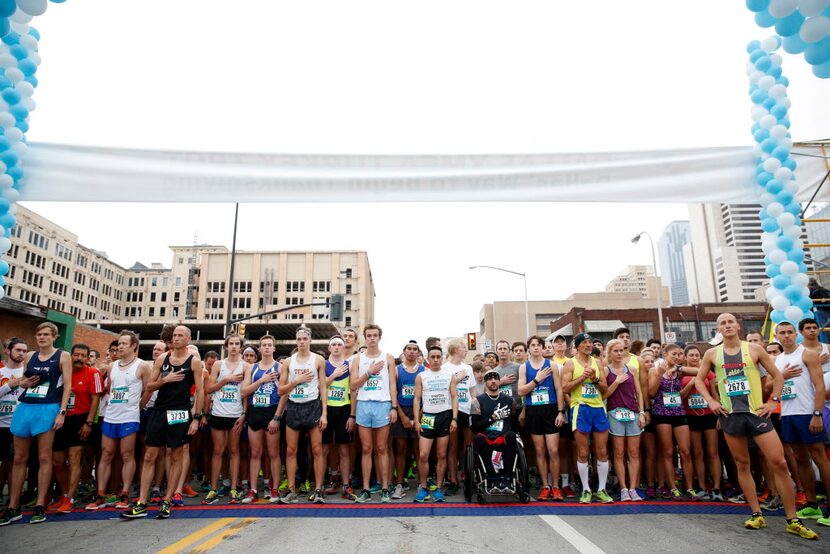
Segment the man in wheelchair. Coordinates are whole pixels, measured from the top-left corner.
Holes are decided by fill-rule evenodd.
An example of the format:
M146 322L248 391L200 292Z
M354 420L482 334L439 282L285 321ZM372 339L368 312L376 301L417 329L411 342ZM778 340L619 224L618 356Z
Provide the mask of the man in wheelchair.
M523 492L523 485L516 478L516 464L518 451L517 436L511 425L511 416L521 411L521 403L516 398L500 393L500 376L494 369L484 374L485 392L472 400L471 409L471 427L474 434L473 453L483 468L486 476L485 492L494 495L510 495ZM468 471L475 472L474 467L467 467Z

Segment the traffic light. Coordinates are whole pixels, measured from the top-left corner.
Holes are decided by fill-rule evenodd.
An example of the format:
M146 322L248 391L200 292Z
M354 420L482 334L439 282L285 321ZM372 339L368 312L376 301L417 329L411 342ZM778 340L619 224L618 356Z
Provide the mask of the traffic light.
M344 309L343 305L344 299L344 294L332 294L329 303L329 321L342 321L344 317Z
M245 338L246 324L244 323L239 323L238 326L238 333L243 339Z
M476 333L468 333L467 336L467 346L469 351L476 351L477 349L477 338Z

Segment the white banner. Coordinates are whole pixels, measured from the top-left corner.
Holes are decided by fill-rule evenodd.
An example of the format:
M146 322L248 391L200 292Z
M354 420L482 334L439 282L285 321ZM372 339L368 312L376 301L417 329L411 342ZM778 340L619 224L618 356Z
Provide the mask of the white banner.
M677 150L601 153L475 155L357 155L224 153L142 150L32 143L25 161L26 176L20 200L33 201L168 202L392 202L428 201L691 202L758 203L758 187L755 183L755 161L750 147L720 147ZM826 172L823 159L796 155L798 165L799 200L808 201ZM830 201L830 185L822 188L817 200ZM793 151L821 155L816 147L796 147Z

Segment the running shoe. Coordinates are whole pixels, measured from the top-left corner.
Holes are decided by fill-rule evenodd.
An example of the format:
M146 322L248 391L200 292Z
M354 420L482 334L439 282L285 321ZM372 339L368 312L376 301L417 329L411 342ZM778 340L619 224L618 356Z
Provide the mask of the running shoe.
M743 493L736 495L729 498L728 500L730 503L739 504L745 504L747 503L745 499L745 497Z
M230 486L226 485L223 484L217 491L217 495L220 497L224 497L228 495L230 492Z
M432 478L428 478L427 483L427 487L431 492L437 490L438 488L437 484L435 482Z
M392 493L392 499L401 499L405 497L405 493L403 489L403 485L402 483L398 483L395 487L394 491Z
M761 508L766 511L776 511L782 508L783 504L779 496L775 495L770 498L765 502L761 503Z
M770 490L765 487L763 487L757 494L757 498L759 502L763 502L767 500L770 495Z
M325 489L325 494L330 495L336 494L340 489L341 485L340 481L336 481L332 480Z
M436 489L436 491L432 492L432 497L434 502L444 502L445 498L443 493L441 489L439 488L440 489Z
M567 485L562 488L562 492L563 496L567 499L575 499L577 496L574 490L568 485Z
M446 496L451 496L457 494L459 490L459 484L451 481L444 486L444 492Z
M204 480L201 484L200 489L201 492L208 492L211 490L211 486L209 482L205 481Z
M802 508L796 512L797 518L804 519L818 519L824 516L823 515L822 511L816 506L807 505Z
M622 489L621 489L619 494L620 496L620 501L623 502L630 501L631 499L629 493L629 489L625 488L624 488Z
M663 499L671 499L672 495L668 488L664 486L662 486L657 489L657 497Z
M697 500L700 501L711 501L712 497L710 492L705 490L702 490L697 493Z
M551 499L551 488L546 486L542 488L538 497L537 498L538 501L550 501Z
M348 500L354 501L356 500L356 496L353 491L352 487L345 484L343 484L341 494L341 498Z
M19 509L11 508L7 508L0 517L0 526L5 526L22 519L22 515Z
M325 498L323 493L320 489L316 489L313 494L311 498L311 501L315 504L321 504L325 503Z
M649 485L646 489L645 494L646 498L651 499L653 499L657 497L657 491L655 487L651 485Z
M182 507L184 506L184 502L183 498L182 493L175 493L172 498L170 505L174 507Z
M404 492L408 492L410 490L410 486L409 482L405 480L402 484L403 490Z
M22 503L24 509L34 509L34 508L37 504L37 496L33 496L28 502Z
M182 488L181 494L185 497L191 498L198 497L198 493L188 484Z
M73 503L68 497L64 496L62 501L55 511L56 513L61 514L71 514L73 507Z
M298 503L299 499L297 493L293 491L289 491L285 496L280 498L279 502L283 504L294 504Z
M801 491L797 491L795 497L795 502L797 506L801 506L805 505L807 501L805 492L802 489Z
M582 493L579 500L579 503L584 504L590 504L592 500L593 495L589 489L585 489Z
M142 518L147 516L147 505L139 502L135 502L129 509L121 513L121 518L132 519Z
M685 500L686 499L693 502L698 502L703 500L702 496L705 495L705 491L701 491L700 493L696 491L692 488L686 490L685 496Z
M119 498L119 501L113 506L117 509L126 509L130 507L129 497L126 492L122 492Z
M416 478L416 474L417 466L415 461L413 461L413 462L409 467L407 471L406 478L406 480L412 480Z
M389 503L391 502L391 498L390 491L387 489L382 489L381 494L381 503Z
M31 524L37 524L46 521L45 510L43 506L35 506L33 509L33 513L29 522Z
M256 489L250 489L246 495L241 499L241 503L246 504L255 503L258 497Z
M711 497L713 501L718 502L724 502L724 497L723 495L719 489L713 489L711 493Z
M148 504L151 505L160 505L162 499L161 494L159 489L152 489L151 497ZM123 502L124 495L123 491L121 497ZM116 505L115 508L123 508L120 506ZM126 506L123 507L126 508Z
M241 501L241 496L239 492L236 488L230 490L229 495L230 499L229 500L229 504L237 504Z
M430 492L427 488L419 487L418 491L414 499L414 501L418 503L422 503L434 499Z
M270 493L269 502L272 503L279 503L281 498L280 495L279 490L276 488L272 488Z
M820 525L826 526L830 527L830 516L826 517L818 518L817 523Z
M803 525L800 519L796 518L789 521L786 526L786 531L789 533L794 534L806 539L813 540L817 540L818 536L815 532Z
M369 490L365 489L364 489L355 497L355 502L360 503L365 503L371 500L371 494Z
M629 492L629 497L631 501L636 502L641 502L644 500L639 494L636 489L630 489Z
M555 501L562 501L564 500L563 495L561 489L557 488L553 487L555 488L552 488L551 493L550 500Z
M219 501L219 497L218 493L214 490L210 490L205 497L201 502L201 504L206 505L214 504Z
M682 493L676 488L672 488L670 492L671 496L671 500L676 501L682 501L686 499Z
M47 505L46 510L47 512L52 513L56 512L63 503L65 497L62 495L57 497L53 502Z
M309 481L307 480L300 484L299 491L300 494L305 494L313 491L312 487Z
M266 483L264 483L263 499L266 500L270 500L272 495L271 489L266 480Z
M289 491L289 487L287 479L288 478L284 478L281 482L279 487L279 491L282 492L286 493Z
M593 496L601 503L605 504L609 504L614 502L610 495L603 489L599 489Z
M98 509L107 507L107 503L105 498L100 495L96 495L93 501L85 506L85 510L92 511L98 510Z
M166 500L162 500L159 506L160 506L159 510L156 515L156 519L168 519L171 514L171 503Z
M760 529L766 527L765 517L759 512L757 512L752 514L750 518L745 523L745 527L749 529Z

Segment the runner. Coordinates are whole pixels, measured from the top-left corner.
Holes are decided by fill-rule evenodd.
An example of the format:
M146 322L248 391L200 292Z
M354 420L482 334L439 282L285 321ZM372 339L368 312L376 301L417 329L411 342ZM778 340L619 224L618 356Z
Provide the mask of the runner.
M234 332L226 337L224 342L228 357L214 364L205 389L206 394L213 395L209 421L213 446L211 468L211 489L202 501L202 504L213 504L219 501L218 484L224 452L228 449L230 477L229 503L233 504L241 502L242 498L238 490L240 467L240 436L246 420L246 409L240 387L246 372L250 373L251 365L241 359L242 337Z
M718 441L717 418L709 408L704 398L695 390L695 377L684 374L681 381L681 397L683 401L690 432L690 442L694 468L700 491L697 498L704 501L711 500L722 502L724 499L721 492L722 465L718 449ZM698 347L694 345L689 345L684 349L687 367L698 370L702 356ZM715 384L715 374L710 371L705 380L705 384L713 397L717 394ZM708 464L708 474L713 484L711 492L707 491L707 462Z
M403 362L397 366L397 376L396 383L397 387L398 417L391 430L395 449L395 468L397 479L397 483L392 494L392 499L401 499L406 495L406 469L409 456L418 459L419 441L414 413L415 383L417 375L427 369L417 361L420 349L416 342L411 341L403 348Z
M805 318L799 322L798 326L803 339L802 345L807 349L813 351L819 356L819 360L822 369L822 373L826 373L830 372L830 346L819 341L820 333L819 325L815 319L811 318Z
M698 500L698 493L693 488L693 466L690 448L690 433L681 394L682 384L682 373L681 357L684 351L677 344L668 344L664 349L665 364L651 370L649 378L649 394L653 396L653 418L662 451L663 474L662 492L664 496L667 488L672 500ZM676 442L680 457L685 487L685 496L675 486L674 458L675 454L673 438Z
M830 482L830 462L825 453L824 443L827 439L827 433L823 426L822 414L825 398L825 389L819 353L796 343L796 329L788 322L781 322L776 326L775 337L784 349L784 353L778 356L774 363L783 374L784 384L781 395L782 403L781 420L783 431L783 441L792 447L796 457L800 480L806 494L806 504L797 513L797 517L805 519L818 519L824 517L816 499L816 481L811 460L819 470L822 482L827 486ZM799 324L799 329L804 336L806 327L813 327L809 333L817 338L818 327L814 320L802 320Z
M353 442L353 436L355 428L355 407L351 401L349 361L344 358L345 341L343 337L336 335L329 340L329 358L326 362L327 407L328 423L322 437L325 460L329 459L330 444L336 444L339 463L339 481L335 480L336 476L333 472L326 494L335 494L340 487L342 498L354 501L356 497L353 493L349 479L352 467L350 447ZM344 332L350 334L353 348L356 335L352 329Z
M179 325L174 328L172 339L172 351L158 358L154 363L146 388L148 394L158 390L156 401L148 422L145 443L146 447L141 474L140 495L129 510L122 512L121 517L128 519L147 517L147 503L154 475L156 461L161 448L166 447L171 461L168 476L168 486L155 518L166 519L171 516L171 499L174 492L175 484L179 482L182 469L183 446L198 429L199 421L205 416L200 410L204 403L203 381L201 360L187 349L192 334L187 326ZM195 402L191 402L191 389L195 384Z
M322 450L322 433L327 426L327 405L321 401L327 397L324 359L309 350L311 339L311 330L301 325L296 332L297 351L282 362L280 373L279 395L289 397L285 415L287 428L286 470L289 492L279 501L286 504L298 503L296 478L297 468L297 454L299 435L307 429L309 435L314 462L315 490L309 497L309 501L316 503L324 503L323 487L326 465Z
M639 371L644 363L643 359L640 355L636 355L631 352L631 341L630 330L625 327L620 327L614 331L613 338L622 341L623 345L625 349L625 353L628 358L625 363L634 373L639 378L640 388L642 392L648 390L649 375L649 371ZM643 411L646 412L645 416L646 426L650 421L650 411L651 405L649 395L643 394Z
M448 358L443 367L448 365L454 376L457 384L458 408L458 431L450 434L449 438L447 486L445 491L448 496L457 493L459 489L458 454L459 450L463 451L472 443L472 433L470 427L470 418L471 402L475 388L475 375L470 365L463 363L468 351L465 340L453 339L447 342Z
M67 406L67 413L64 424L55 434L52 459L54 476L63 494L60 498L48 507L48 511L64 514L71 513L76 499L76 495L81 476L82 454L92 428L92 417L90 413L95 414L103 391L103 383L98 370L87 365L89 348L86 344L76 344L71 349L72 367L71 394ZM67 474L67 458L69 462L69 473Z
M739 334L740 326L733 314L723 313L717 319L717 328L724 340L721 344L705 353L695 382L697 390L705 399L711 410L719 416L719 424L724 434L737 468L738 479L746 499L752 511L751 518L744 523L747 528L758 529L767 526L756 495L755 482L750 471L750 462L748 450L748 437L752 438L764 452L774 471L778 491L781 495L787 520L786 531L808 539L818 539L817 534L803 525L796 513L793 490L788 474L782 445L769 420L769 415L779 400L783 385L783 377L770 357L760 346L741 341ZM764 367L774 382L772 395L768 403L762 405L762 395L759 365ZM711 395L706 386L705 379L710 371L715 371L720 402Z
M510 344L504 340L499 340L496 346L496 351L498 358L498 365L496 369L501 377L500 380L500 392L514 398L518 398L518 378L519 364L510 360ZM513 417L517 416L514 410Z
M437 502L444 502L442 488L447 467L447 451L449 444L449 436L457 430L458 414L457 380L453 373L453 367L449 364L442 364L443 352L440 346L432 346L428 352L429 370L419 370L415 375L414 383L413 414L415 429L419 435L417 451L418 457L418 466L419 488L414 501L421 503L431 499ZM431 493L428 487L427 481L430 454L434 440L436 444L436 480L437 488Z
M574 474L575 458L573 448L573 440L574 436L570 420L570 394L563 391L563 402L562 407L567 408L564 414L565 422L559 429L559 447L560 477L562 494L565 499L572 499L577 497L570 484ZM566 354L568 349L567 341L563 335L556 335L553 341L553 361L557 368L561 379L563 366L567 360Z
M543 501L562 501L564 498L558 485L559 469L559 430L565 422L565 407L558 368L552 365L550 360L543 357L544 342L541 338L535 335L529 338L526 347L530 352L530 359L520 366L518 382L518 393L525 398L525 427L530 434L535 450L536 465L542 482L542 486L538 500Z
M7 525L22 518L20 511L20 498L30 452L31 437L36 437L39 464L38 475L37 498L30 523L40 523L46 520L45 506L52 479L52 448L55 432L64 425L71 388L63 385L72 382L72 364L70 354L53 346L58 336L58 327L50 322L44 322L35 327L35 340L39 350L28 353L25 361L26 369L24 373L25 379L18 384L25 389L13 414L10 430L14 438L14 458L8 508L0 518L0 526Z
M17 407L19 399L25 389L22 385L27 383L24 373L25 369L24 363L28 350L27 344L22 339L12 338L3 346L6 353L6 362L4 367L0 368L0 491L5 490L6 485L10 485L9 479L14 457L14 443L10 428L13 414Z
M606 399L614 453L614 470L620 483L620 501L643 501L636 489L640 479L640 436L646 424L646 415L640 382L635 371L626 364L633 358L627 352L625 340L613 339L607 343L609 363L604 371L608 386L602 397ZM626 481L626 466L628 470L629 481Z
M601 397L607 390L607 380L596 359L592 357L592 337L587 333L581 333L574 336L575 356L567 361L563 368L563 390L571 394L571 419L577 446L577 466L582 486L580 503L591 503L592 496L588 473L589 435L593 440L598 478L598 490L594 496L600 503L614 503L612 499L605 490L609 468L607 448L609 425L605 407Z
M485 466L486 480L486 487L489 491L495 488L505 489L509 487L503 472L504 468L513 468L517 452L517 439L512 427L511 421L515 420L514 413L522 407L518 397L504 394L500 385L502 377L497 370L489 370L484 376L487 392L474 398L471 404L471 428L476 435L474 439L476 454ZM501 452L501 457L493 456L496 451Z
M248 403L247 423L248 427L248 440L250 447L249 474L251 478L251 488L241 502L246 503L256 502L258 495L257 489L263 451L263 440L265 440L270 466L270 474L274 482L273 490L269 491L270 501L274 503L279 501L279 494L277 484L282 468L280 452L280 420L285 407L286 400L279 395L278 388L280 365L274 360L275 338L270 335L264 335L259 339L261 360L250 366L246 366L241 392L243 397L247 397Z
M388 447L389 425L397 420L397 396L393 403L390 391L396 390L397 372L390 369L395 367L394 358L390 355L382 352L378 346L383 332L378 325L370 324L365 327L363 332L367 347L365 353L361 353L355 358L350 367L352 389L358 390L357 397L356 421L359 431L362 454L361 464L362 468L363 489L356 498L356 502L365 503L371 499L369 488L372 469L372 454L374 449L378 459L378 473L382 483L381 502L391 502L391 495L389 489L389 466Z

